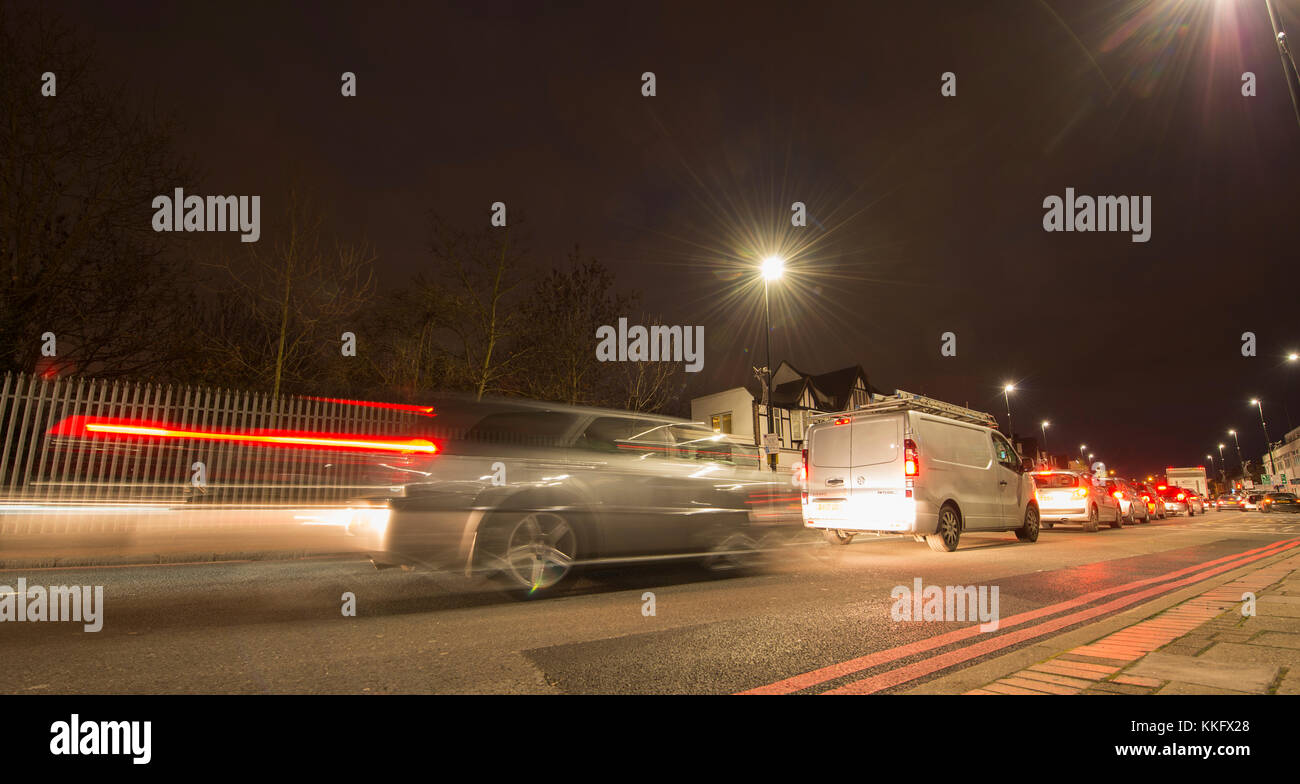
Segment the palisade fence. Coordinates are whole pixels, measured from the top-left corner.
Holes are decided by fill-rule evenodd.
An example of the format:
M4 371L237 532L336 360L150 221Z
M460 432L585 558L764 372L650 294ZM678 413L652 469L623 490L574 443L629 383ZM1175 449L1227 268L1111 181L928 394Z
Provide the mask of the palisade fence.
M335 441L362 438L396 444L419 438L438 443L437 421L426 413L378 404L201 387L76 378L48 378L6 372L0 385L0 502L146 502L244 504L328 503L404 484L422 476L432 456L416 452L333 448ZM240 435L292 433L302 437L321 436L319 444L285 445L241 441ZM152 429L142 434L122 435L92 431L87 423L120 423Z

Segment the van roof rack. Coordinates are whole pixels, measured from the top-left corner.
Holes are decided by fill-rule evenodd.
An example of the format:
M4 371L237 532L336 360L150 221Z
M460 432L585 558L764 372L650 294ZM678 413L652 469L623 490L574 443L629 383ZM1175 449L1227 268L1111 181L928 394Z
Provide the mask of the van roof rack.
M998 424L994 415L897 389L893 395L872 394L869 402L851 410L816 416L817 420L863 413L886 413L894 411L915 410L938 415L948 418L998 429Z

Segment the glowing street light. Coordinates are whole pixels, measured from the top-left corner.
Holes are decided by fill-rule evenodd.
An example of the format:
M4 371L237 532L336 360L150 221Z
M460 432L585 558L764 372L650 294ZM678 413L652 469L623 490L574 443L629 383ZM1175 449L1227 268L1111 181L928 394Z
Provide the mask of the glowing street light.
M1046 428L1050 425L1050 421L1044 419L1041 423L1042 436L1043 440L1043 451L1045 455L1047 453L1047 449Z

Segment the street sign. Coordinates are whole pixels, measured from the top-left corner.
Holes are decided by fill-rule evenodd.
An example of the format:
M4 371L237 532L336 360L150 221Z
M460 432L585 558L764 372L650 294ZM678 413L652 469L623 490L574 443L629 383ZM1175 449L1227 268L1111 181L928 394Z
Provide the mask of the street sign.
M778 434L772 434L771 433L763 435L763 441L764 453L768 455L774 454L779 452L779 447L780 443Z
M1265 475L1261 475L1261 484L1266 485L1270 484L1270 479L1269 475L1263 474Z

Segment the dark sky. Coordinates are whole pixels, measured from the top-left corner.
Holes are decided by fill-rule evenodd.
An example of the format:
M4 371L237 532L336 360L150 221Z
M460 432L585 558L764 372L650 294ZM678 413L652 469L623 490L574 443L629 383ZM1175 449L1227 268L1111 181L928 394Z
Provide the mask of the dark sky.
M1076 449L1082 441L1126 474L1201 463L1235 425L1249 457L1264 449L1258 416L1246 400L1261 396L1274 438L1300 422L1300 366L1286 366L1284 353L1298 349L1296 232L1300 139L1262 0L1082 2L775 4L541 4L482 1L449 4L314 4L311 12L273 3L54 3L93 42L105 78L175 114L186 128L181 141L206 174L193 193L262 194L266 214L295 182L327 205L340 234L375 244L387 286L398 286L426 262L427 216L434 210L467 227L487 223L491 202L506 201L512 221L525 218L531 246L544 264L558 262L575 242L615 270L621 286L642 291L644 307L669 323L705 326L705 367L691 383L701 392L736 386L762 358L762 289L749 267L777 249L790 256L787 277L773 286L773 354L813 373L860 362L877 386L918 391L1005 415L1000 385L1014 380L1013 415L1021 430L1050 418L1049 445ZM1151 241L1135 244L1126 233L1046 233L1041 202L1069 186L1088 195L1150 195L1153 213ZM1279 0L1284 25L1300 32L1300 0ZM793 201L809 206L808 228L788 228ZM358 98L339 96L341 72L358 74ZM940 334L956 332L958 356L940 357ZM1241 333L1257 334L1259 357L1241 357ZM957 74L957 97L940 96L940 75ZM657 74L657 97L640 95L643 71ZM1257 75L1258 96L1241 96L1241 73Z

